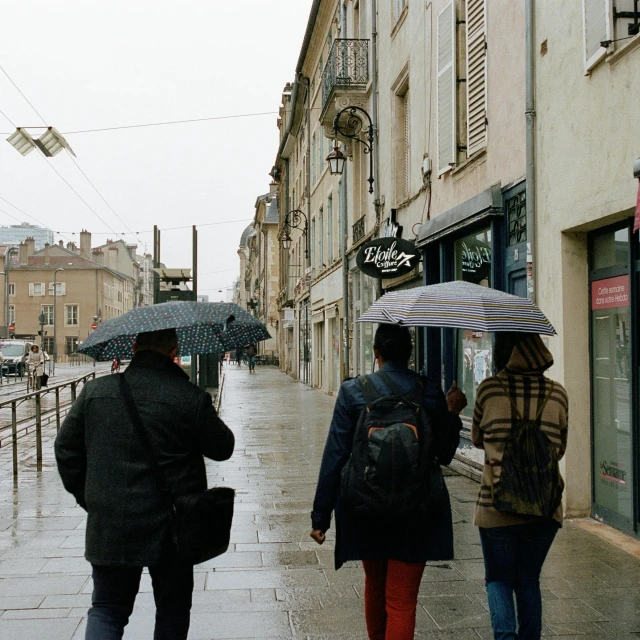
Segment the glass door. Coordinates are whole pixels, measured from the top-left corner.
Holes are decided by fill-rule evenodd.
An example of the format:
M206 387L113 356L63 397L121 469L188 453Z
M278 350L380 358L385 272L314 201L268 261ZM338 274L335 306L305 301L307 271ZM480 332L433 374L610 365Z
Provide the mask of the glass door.
M631 323L630 254L630 238L629 227L602 231L592 236L590 250L591 376L592 402L593 465L593 510L595 516L620 529L632 532L634 528L634 482L633 453L634 441L632 423L632 366L631 357L634 347Z

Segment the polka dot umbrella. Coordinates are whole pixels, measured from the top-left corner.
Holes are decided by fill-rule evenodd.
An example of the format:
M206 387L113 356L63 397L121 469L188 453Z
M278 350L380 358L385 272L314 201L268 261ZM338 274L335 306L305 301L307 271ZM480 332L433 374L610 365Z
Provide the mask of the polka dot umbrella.
M174 301L143 307L137 307L119 317L107 320L99 325L96 329L77 350L99 361L108 361L117 356L125 360L133 356L133 344L137 333L176 328L178 339L178 355L204 354L231 350L264 340L271 337L264 325L238 305L231 303L211 303L184 301Z

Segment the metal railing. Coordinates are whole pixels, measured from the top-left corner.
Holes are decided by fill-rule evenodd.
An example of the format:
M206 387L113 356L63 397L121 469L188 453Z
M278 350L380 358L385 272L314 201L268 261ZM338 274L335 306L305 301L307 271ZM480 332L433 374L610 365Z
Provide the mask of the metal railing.
M355 243L362 239L365 235L365 216L360 217L352 226L352 242Z
M56 431L60 428L62 416L75 401L77 396L78 386L96 377L96 373L92 372L73 380L19 396L0 402L0 416L2 410L11 409L11 419L9 423L0 422L0 448L4 445L6 439L3 434L10 429L13 464L13 475L17 480L18 474L18 439L35 431L36 443L36 461L38 470L42 469L42 429L43 423L51 424L55 419ZM18 407L31 400L36 404L31 412L23 418L18 418ZM48 394L54 394L56 403L51 407L45 407L43 412L42 397ZM61 391L68 387L70 391L70 399L61 401Z
M324 109L336 88L359 87L366 87L369 81L369 65L368 50L369 40L363 39L335 39L322 74L322 104Z

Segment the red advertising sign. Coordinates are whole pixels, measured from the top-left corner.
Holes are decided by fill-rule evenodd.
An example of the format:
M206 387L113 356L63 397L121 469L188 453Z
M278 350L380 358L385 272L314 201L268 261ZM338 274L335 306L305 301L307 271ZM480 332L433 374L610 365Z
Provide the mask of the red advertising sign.
M97 329L97 325L98 326L96 323L92 323L91 325L91 329L93 330Z
M630 302L629 293L629 276L625 275L591 282L591 309L596 310L623 307L628 307Z

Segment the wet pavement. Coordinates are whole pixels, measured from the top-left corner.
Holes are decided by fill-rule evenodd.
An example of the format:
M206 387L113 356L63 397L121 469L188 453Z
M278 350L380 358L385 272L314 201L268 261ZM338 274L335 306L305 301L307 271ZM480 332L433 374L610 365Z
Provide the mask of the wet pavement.
M259 367L251 376L245 366L226 365L221 414L237 435L236 453L229 462L208 464L210 483L236 487L237 499L230 552L197 568L190 639L307 638L318 640L365 640L362 593L363 575L358 563L351 563L337 572L333 571L332 537L320 548L309 537L309 515L316 477L334 399L292 380L272 367ZM82 639L91 590L90 567L83 557L85 516L63 489L56 472L52 449L55 430L45 431L43 472L38 472L26 437L18 484L14 486L10 473L10 450L0 450L0 637L4 640L41 638L63 640ZM640 559L570 522L559 533L543 572L544 635L556 638L637 638L640 634ZM463 476L448 476L454 514L456 561L429 564L420 591L416 638L445 640L491 639L483 579L483 566L477 532L470 522L478 486ZM154 608L149 579L145 576L125 639L152 638ZM629 542L630 550L637 549L637 543Z

